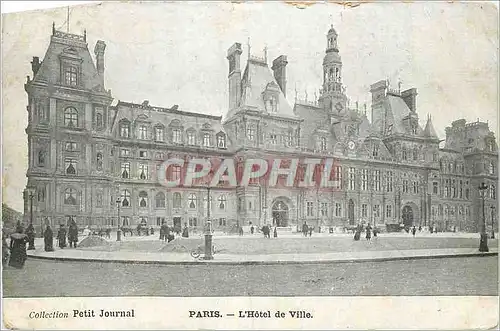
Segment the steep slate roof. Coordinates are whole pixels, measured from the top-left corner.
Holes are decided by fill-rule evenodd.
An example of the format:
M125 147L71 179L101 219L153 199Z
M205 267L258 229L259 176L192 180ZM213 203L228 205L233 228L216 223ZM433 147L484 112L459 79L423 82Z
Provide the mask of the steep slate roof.
M392 133L405 133L406 131L403 124L404 120L413 114L413 113L405 102L401 97L390 94L388 94L384 103L387 110L387 125L392 124ZM422 130L419 124L417 133L418 135L422 134Z
M438 137L434 128L430 117L429 117L426 124L423 134L425 137L436 138Z
M254 108L261 112L265 111L265 104L262 95L269 83L273 83L272 85L276 84L278 88L278 108L277 115L279 116L297 119L297 117L294 112L277 83L272 72L266 63L250 58L247 63L242 79L241 85L242 89L242 93L240 106L243 107Z
M78 35L70 34L58 31L54 31L50 43L40 67L33 80L35 81L53 84L59 84L61 79L61 64L59 56L66 53L69 57L81 59L81 80L83 89L92 89L99 85L104 88L104 83L103 79L98 73L90 53L84 37Z

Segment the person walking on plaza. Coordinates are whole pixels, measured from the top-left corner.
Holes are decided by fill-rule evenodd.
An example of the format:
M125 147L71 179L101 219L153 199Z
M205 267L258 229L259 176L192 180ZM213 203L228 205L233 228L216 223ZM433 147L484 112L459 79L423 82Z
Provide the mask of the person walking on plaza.
M277 232L277 227L275 226L274 228L273 237L276 238L278 237Z
M309 230L309 228L305 220L302 226L302 232L305 238L306 236L307 238L307 234Z
M254 232L254 227L255 226L251 225L250 230L250 231L253 236Z
M53 244L53 232L50 226L51 225L47 225L45 230L44 233L44 247L45 251L49 252L50 251L54 251Z
M371 239L371 232L372 228L368 222L368 225L366 227L366 240L370 241Z
M189 230L187 226L187 223L185 223L184 226L182 233L182 237L187 238L189 237Z
M65 246L66 248L66 235L67 231L64 225L65 224L61 224L58 233L57 237L59 246L62 250Z
M72 220L68 230L68 241L71 249L72 248L76 248L76 247L78 240L78 228L76 222L73 220Z
M35 238L36 232L32 223L30 223L26 229L26 233L28 240L28 242L29 244L27 249L30 250L35 250L34 242Z
M167 226L165 222L166 221L162 221L162 223L160 229L160 235L159 239L161 240L165 240L166 242L166 238Z
M422 227L420 224L418 230L420 232L422 231Z
M309 237L313 236L312 235L312 231L313 233L314 227L312 226L310 226L308 230L309 230Z
M242 236L243 236L244 232L243 231L243 227L242 226L238 226L239 230L239 235Z
M28 239L27 235L23 233L24 229L19 225L17 225L15 233L11 234L10 239L10 253L9 266L20 269L23 267L27 258L26 244L28 243Z
M412 233L413 237L415 237L416 231L417 231L415 225L414 225L412 229Z

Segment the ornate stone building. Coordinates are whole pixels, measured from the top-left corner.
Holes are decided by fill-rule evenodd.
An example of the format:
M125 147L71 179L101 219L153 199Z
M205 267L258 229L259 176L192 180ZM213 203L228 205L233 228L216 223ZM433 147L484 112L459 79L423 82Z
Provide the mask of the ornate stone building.
M32 63L33 77L27 81L29 123L27 127L29 157L28 182L25 194L25 215L29 215L30 199L34 199L34 221L36 225L65 223L72 218L80 225L118 225L134 226L141 222L155 226L164 221L179 228L183 223L199 228L209 216L216 228L225 229L238 225L274 223L281 227L293 228L305 221L317 227L343 227L362 222L377 224L434 225L444 230L476 231L480 229L482 205L478 185L484 181L489 187L484 198L488 224L496 220L497 144L486 123L456 120L446 130L444 145L437 136L429 116L423 129L419 124L415 89L392 88L386 80L371 85L372 102L371 121L366 114L366 108L350 105L342 79L342 61L339 54L337 33L332 27L327 34L325 55L323 61L323 85L319 95L310 101L296 100L293 106L286 100L286 56L281 55L269 66L266 53L262 58L249 54L242 74L240 59L242 52L241 44L236 43L228 49L229 104L225 118L183 111L176 105L166 108L150 106L148 101L138 104L113 100L111 92L104 87L104 66L105 43L99 40L94 47L95 65L87 46L86 37L53 30L49 47L42 62L35 56ZM204 186L167 188L158 183L157 171L164 160L173 157L187 159L201 157L224 159L231 158L239 162L251 158L278 159L331 158L335 160L333 173L338 185L333 189L290 187L269 187L258 180L247 186L228 188L221 185L208 189ZM181 176L185 168L172 169L175 176Z

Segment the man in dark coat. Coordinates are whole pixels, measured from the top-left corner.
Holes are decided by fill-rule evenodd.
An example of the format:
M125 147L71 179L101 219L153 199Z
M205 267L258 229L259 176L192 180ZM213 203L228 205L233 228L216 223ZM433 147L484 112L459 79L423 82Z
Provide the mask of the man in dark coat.
M72 221L69 227L68 232L68 238L69 244L71 248L76 248L76 245L78 241L78 228L75 221Z
M26 246L28 239L27 235L23 233L24 229L20 226L18 226L15 233L11 234L10 239L10 253L9 266L20 269L24 266L26 259L27 259Z
M26 229L26 233L28 240L29 245L27 249L30 250L35 250L34 242L35 238L36 232L32 223L30 223Z
M65 246L66 248L66 237L67 231L64 225L65 224L61 224L58 233L57 237L59 245L59 246L62 250Z
M413 226L412 230L412 234L414 238L415 237L416 231L417 231L415 226Z
M187 225L187 223L185 223L184 226L182 233L182 237L187 238L189 237L189 231Z
M167 226L165 222L166 221L163 221L161 226L160 229L160 240L165 240L166 242L166 238Z
M309 228L306 222L304 221L303 225L302 226L302 232L305 237L307 236L309 229Z
M54 251L53 244L53 232L49 224L47 226L44 232L44 245L45 251Z
M369 240L367 241L371 240L371 232L372 228L370 224L369 223L366 227L366 240Z
M277 227L274 227L274 233L273 234L274 238L277 238L278 234L277 236Z

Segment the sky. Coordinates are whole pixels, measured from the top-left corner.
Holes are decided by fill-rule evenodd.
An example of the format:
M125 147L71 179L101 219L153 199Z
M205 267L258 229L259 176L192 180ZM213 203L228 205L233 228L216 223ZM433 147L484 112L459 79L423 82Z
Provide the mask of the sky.
M422 127L430 114L439 138L445 138L445 128L455 119L464 118L468 121L487 121L497 137L498 130L498 9L490 3L447 3L443 2L389 3L365 3L353 8L331 3L319 3L301 8L282 2L227 3L223 2L160 2L126 3L107 2L74 6L70 8L69 32L81 35L86 28L88 45L92 55L96 40L104 40L107 45L105 57L105 83L115 99L139 103L147 99L152 106L170 107L176 103L181 110L224 116L228 105L227 50L235 41L243 45L242 70L246 60L249 40L252 55L263 56L266 45L269 63L280 55L287 55L287 98L292 105L296 96L311 99L322 85L322 62L326 46L326 33L332 24L338 33L339 50L343 63L343 80L352 105L357 101L370 104L369 85L387 78L395 88L400 80L403 88L418 88L417 109ZM2 14L2 164L3 168L2 185L3 201L19 211L23 209L22 192L26 184L27 156L27 137L24 131L27 125L27 95L24 90L27 75L32 76L30 61L34 55L43 58L49 43L53 21L59 31L67 31L67 7Z

